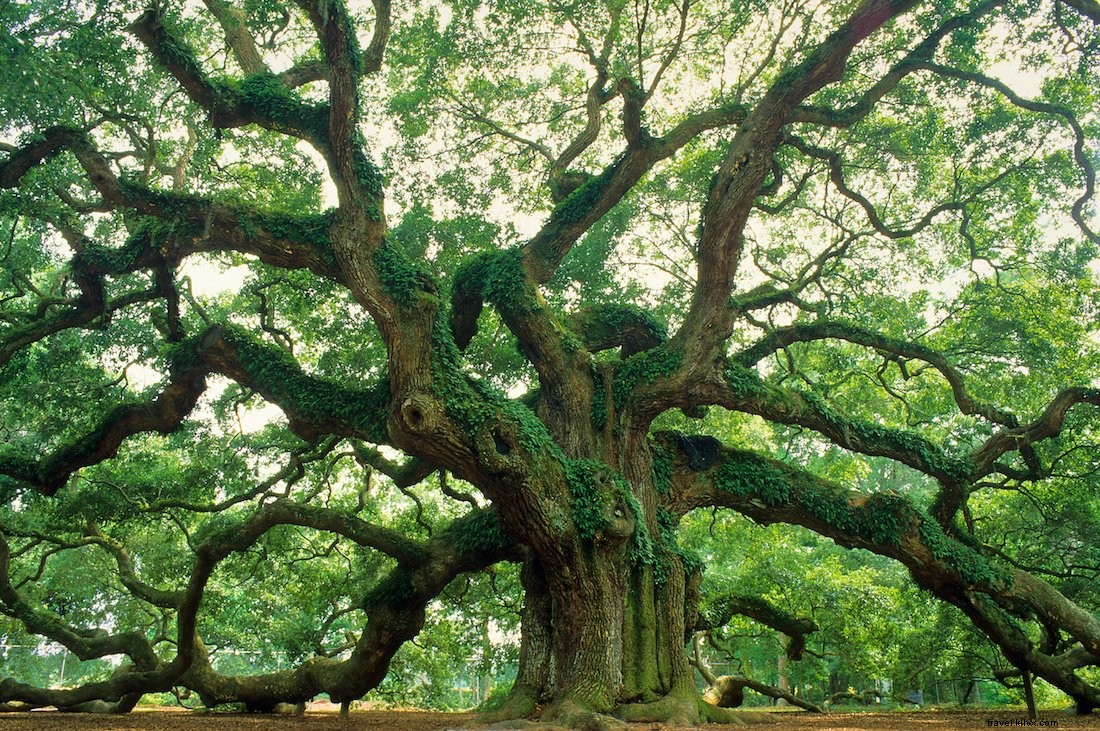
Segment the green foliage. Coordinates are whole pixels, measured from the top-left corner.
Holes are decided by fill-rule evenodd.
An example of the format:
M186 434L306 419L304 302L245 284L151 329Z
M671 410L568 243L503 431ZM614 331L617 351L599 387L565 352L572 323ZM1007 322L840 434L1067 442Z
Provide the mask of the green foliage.
M683 364L683 353L678 346L663 344L648 350L638 353L626 359L615 375L612 388L616 408L620 410L636 389L644 387L662 377L673 375Z
M608 468L601 463L589 460L571 460L566 463L566 473L570 491L573 522L582 538L591 541L607 526L607 517L610 513L614 494L607 490Z
M485 555L494 556L515 545L515 539L503 532L496 511L482 509L463 519L457 520L448 528L453 537L454 544L460 553L471 555Z
M959 574L968 586L981 587L995 587L1011 581L1004 569L997 566L971 546L967 545L958 539L948 536L940 525L930 518L924 516L920 522L919 533L923 542L929 549L936 560L941 561Z
M603 197L607 188L611 181L615 166L611 165L599 175L590 179L568 195L554 210L551 217L552 222L564 225L578 223L588 215L592 209Z
M921 463L934 472L945 475L954 480L965 481L970 477L972 470L969 460L949 455L920 434L909 430L899 430L871 423L867 423L845 418L821 397L813 392L803 391L799 393L812 407L814 412L835 428L846 434L852 434L869 443L883 443L896 450L919 457Z
M372 258L379 275L391 296L404 306L413 306L417 301L418 295L424 291L426 285L432 281L422 268L417 267L409 257L392 240L387 239L374 252Z
M653 483L658 494L665 495L669 494L672 487L671 483L673 475L675 455L672 450L661 444L650 442L650 450L652 463Z
M306 103L293 91L287 88L277 76L269 72L261 72L247 76L242 79L225 81L222 88L236 92L239 96L241 103L252 109L257 115L272 122L277 126L284 129L307 129L315 140L323 140L327 138L329 110L327 105Z
M363 601L363 606L367 610L377 606L385 606L391 608L399 608L412 600L415 593L408 570L398 567L389 572L387 576L369 591Z
M388 440L386 423L389 388L386 378L367 389L350 388L326 379L312 377L303 372L298 362L284 349L262 343L247 330L237 327L228 327L223 330L226 341L237 353L257 388L275 403L279 404L293 416L309 423L324 425L335 421L347 426L337 428L351 430L372 441L380 443Z

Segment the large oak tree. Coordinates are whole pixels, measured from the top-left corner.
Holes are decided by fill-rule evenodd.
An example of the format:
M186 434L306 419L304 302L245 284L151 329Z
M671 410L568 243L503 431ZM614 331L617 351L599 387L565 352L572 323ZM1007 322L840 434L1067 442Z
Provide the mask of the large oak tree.
M3 3L0 330L2 385L0 611L85 659L123 653L128 661L109 679L60 690L4 680L0 699L12 705L127 710L146 692L185 686L211 704L238 700L258 709L323 694L349 702L379 684L395 651L422 628L427 607L455 577L505 561L521 562L523 595L520 671L503 714L590 725L606 718L696 720L721 714L698 700L685 641L727 612L699 612L701 561L677 545L678 520L695 509L733 510L762 523L787 522L902 562L919 585L962 611L1024 676L1044 677L1087 712L1100 705L1100 630L1095 593L1096 451L1094 212L1100 6L1091 0L847 0L720 3L709 0L351 2L324 0L130 4L71 0ZM212 666L204 628L228 600L212 596L211 577L259 547L273 574L341 553L344 571L318 572L317 649L293 669L262 676L223 676ZM382 472L399 488L449 496L461 510L419 533L388 524L370 475ZM96 615L74 610L43 577L73 551L98 556L106 573ZM1078 504L1083 528L1068 534L1042 520L1032 539L994 540L1021 502ZM237 291L216 294L200 287L214 270L243 278ZM258 433L239 420L263 402L282 414ZM364 620L335 648L324 633L348 616ZM818 468L825 453L865 466L831 474ZM877 490L883 465L902 475L903 489Z

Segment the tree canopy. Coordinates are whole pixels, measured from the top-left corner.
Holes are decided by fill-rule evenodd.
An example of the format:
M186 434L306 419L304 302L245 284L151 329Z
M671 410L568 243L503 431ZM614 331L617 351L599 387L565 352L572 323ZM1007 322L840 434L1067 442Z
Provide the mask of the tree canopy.
M701 701L694 678L699 638L745 616L782 632L793 659L817 624L766 601L774 586L734 567L752 565L747 522L800 526L856 553L836 565L876 553L908 571L889 601L935 614L904 592L915 586L949 607L1026 682L1041 677L1089 713L1100 704L1100 545L1096 170L1100 117L1100 8L1094 0L782 0L515 0L122 2L58 0L0 3L0 263L0 610L20 632L58 643L81 659L124 656L114 673L62 688L14 676L0 683L5 706L127 711L146 693L186 688L208 705L238 701L258 711L324 694L345 704L382 685L396 653L446 607L504 600L519 634L516 680L498 714L588 727L620 720L722 720L727 712ZM233 674L212 661L220 647L274 645L292 661L273 673ZM790 576L812 575L818 554L792 548ZM466 630L488 650L490 625ZM787 577L788 595L817 590Z

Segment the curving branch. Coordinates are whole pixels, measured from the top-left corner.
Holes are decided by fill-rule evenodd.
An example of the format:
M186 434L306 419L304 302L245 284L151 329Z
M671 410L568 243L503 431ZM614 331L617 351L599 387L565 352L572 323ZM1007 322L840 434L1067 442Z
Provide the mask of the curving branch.
M364 74L374 74L381 70L385 52L392 29L392 12L390 0L371 0L375 10L374 28L372 38L362 56L362 70Z
M1003 430L992 436L975 451L971 458L975 466L975 476L980 477L988 475L998 470L997 459L1013 451L1020 451L1039 442L1060 436L1066 415L1073 406L1085 403L1100 407L1100 390L1081 387L1072 387L1063 390L1053 398L1039 418L1030 423ZM1033 475L1037 478L1043 475Z
M329 141L328 121L330 116L327 106L306 103L283 84L280 78L262 69L237 82L211 79L202 67L193 50L166 27L160 8L148 8L130 27L131 32L146 46L156 61L178 81L190 98L207 111L212 125L217 129L226 129L255 124L308 141L318 149L325 149Z
M778 423L806 427L824 435L838 446L863 454L888 457L935 478L944 486L955 489L975 478L971 460L953 456L918 433L886 427L849 418L841 414L814 393L775 387L765 383L756 373L735 363L725 370L724 381L712 394L716 403L730 409L755 414Z
M98 327L98 323L109 319L115 314L133 305L150 302L162 296L158 287L134 292L105 301L100 298L102 286L94 286L68 307L60 312L44 315L5 331L0 339L0 366L5 365L20 349L67 329Z
M28 630L57 641L83 660L121 653L131 659L134 667L120 671L107 680L93 682L70 689L43 689L8 678L0 682L0 703L15 703L33 707L51 706L79 711L106 712L124 712L133 708L144 693L170 690L193 660L192 644L195 628L195 616L214 563L201 556L197 558L186 588L178 604L177 637L180 650L171 662L162 662L143 632L129 632L113 635L101 630L81 630L70 626L54 613L31 605L10 583L11 552L5 537L0 532L0 611L21 621Z
M1100 688L1074 674L1076 667L1100 663L1100 622L1041 579L1017 570L1007 569L989 558L981 547L957 534L950 535L908 497L894 492L865 493L849 490L802 470L759 454L721 447L712 463L704 469L691 469L690 455L682 451L683 434L659 434L654 443L674 462L667 508L677 514L704 507L726 507L764 524L779 522L804 526L849 548L863 548L903 563L918 584L964 611L1017 667L1027 668L1070 694L1085 712L1100 706ZM1023 627L1001 606L1016 604L1030 607L1046 626L1060 628L1083 644L1060 655L1048 655L1031 640Z
M255 511L251 520L258 530L266 531L275 525L293 525L307 527L341 536L361 546L372 548L392 558L402 567L413 568L422 566L431 559L431 555L424 545L410 539L401 532L373 524L349 513L335 509L285 500L280 500L263 505Z
M158 396L150 402L119 405L107 411L97 428L72 442L39 459L11 455L0 457L0 474L16 479L47 495L53 495L65 485L71 475L81 468L101 462L114 456L125 439L138 433L149 432L167 433L173 431L193 409L206 388L205 378L207 370L193 366L176 372Z
M963 375L943 354L926 346L889 337L866 329L855 324L841 321L821 321L811 324L775 328L754 344L734 355L733 360L743 366L751 367L773 354L795 343L837 339L870 348L898 359L917 360L927 363L942 375L949 385L961 413L980 416L994 424L1015 429L1019 424L1018 418L1011 413L976 399L965 386Z
M100 277L177 264L189 254L207 251L235 251L254 255L269 264L285 268L305 268L339 283L346 281L335 262L330 234L334 221L330 215L288 214L220 203L200 196L161 190L118 177L84 131L72 128L52 127L0 163L0 187L15 187L31 169L65 150L73 153L91 181L113 208L129 208L150 218L137 222L123 247L115 249L82 240L73 245L77 250L72 269L79 275Z
M570 439L583 440L585 424L591 389L587 354L577 348L543 298L523 263L521 250L506 250L483 255L468 262L457 273L452 294L451 329L458 347L465 350L476 331L478 317L486 300L493 305L510 331L517 337L521 351L538 373L542 404L560 414L564 419L555 419L550 423L573 423L575 432Z
M95 429L40 459L11 455L0 458L0 474L20 481L49 496L57 492L77 470L113 457L127 437L146 432L170 433L179 427L205 391L207 373L221 373L256 391L284 410L290 421L290 428L311 442L327 434L355 437L378 443L387 442L386 419L389 391L386 383L367 389L351 388L307 375L285 350L256 341L243 330L213 326L204 333L174 346L169 382L152 402L119 405L108 411Z
M1096 171L1086 147L1086 135L1076 114L1068 108L1054 104L1029 100L1022 97L1001 81L980 73L964 71L928 61L919 63L919 67L945 77L958 79L986 87L998 92L1016 106L1032 112L1060 118L1074 135L1074 160L1084 176L1084 193L1073 203L1071 214L1078 227L1092 242L1100 242L1100 233L1093 230L1087 221L1085 207L1094 198L1096 191Z
M197 692L207 706L243 701L251 710L271 710L278 702L303 702L319 694L328 694L333 701L344 703L359 698L383 680L395 651L418 633L424 623L427 604L460 574L480 570L503 560L519 560L518 550L513 540L501 532L494 511L480 508L457 519L417 549L425 559L411 565L400 565L362 598L368 621L346 660L317 656L290 670L255 676L225 676L214 671L202 643L196 644L196 661L179 682ZM304 505L285 505L274 510L262 508L242 524L232 526L209 540L218 542L218 554L244 551L268 529L282 522L279 512L287 510L297 513Z
M901 81L911 74L923 68L922 64L933 59L936 51L943 40L956 31L969 27L981 18L1006 4L1008 0L985 0L966 13L949 18L927 36L875 83L854 103L843 109L834 109L811 105L800 105L791 115L792 122L805 123L837 127L850 127L866 117L882 99L898 87Z
M566 326L578 335L588 351L595 352L615 348L620 348L620 357L625 359L636 353L654 348L667 340L668 334L664 324L647 311L637 306L611 304L585 308L566 317Z
M789 636L791 640L785 651L790 660L799 660L805 647L805 635L815 632L819 629L814 620L797 617L760 597L739 594L735 592L728 592L717 596L705 597L701 603L699 617L695 626L695 631L704 631L713 630L728 624L734 615L745 616Z

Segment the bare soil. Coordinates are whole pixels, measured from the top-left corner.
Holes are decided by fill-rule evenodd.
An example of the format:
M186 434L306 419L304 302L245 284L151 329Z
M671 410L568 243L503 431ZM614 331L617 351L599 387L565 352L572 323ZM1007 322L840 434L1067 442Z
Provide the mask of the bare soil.
M0 731L369 731L437 731L502 728L479 724L472 714L368 710L352 712L349 719L343 720L331 709L310 709L304 717L224 713L202 713L171 709L138 710L125 716L66 714L50 711L0 714ZM1038 721L1029 721L1024 710L1004 710L877 712L837 712L822 714L787 711L749 713L755 727L772 731L964 731L969 729L1016 728L1100 729L1100 714L1080 718L1058 710L1041 712ZM634 724L636 731L686 731L686 727L657 724ZM745 727L726 725L707 725L707 731L731 731Z

